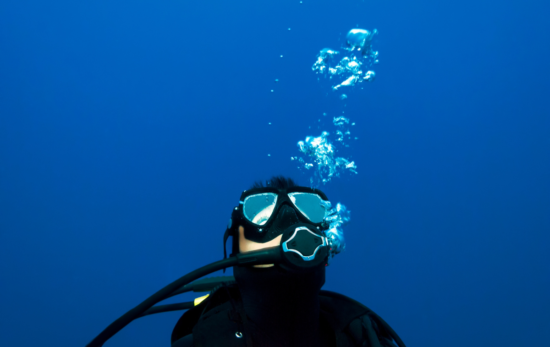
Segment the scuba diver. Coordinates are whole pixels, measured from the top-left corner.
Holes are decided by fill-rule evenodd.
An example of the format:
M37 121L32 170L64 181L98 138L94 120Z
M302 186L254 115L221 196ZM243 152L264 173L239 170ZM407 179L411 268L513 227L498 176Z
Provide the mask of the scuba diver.
M115 321L93 340L87 347L99 347L134 319L155 313L187 309L176 324L171 334L171 347L252 346L326 347L333 346L406 347L400 338L384 320L364 305L343 295L321 289L325 282L325 271L332 248L326 232L329 228L327 220L330 204L325 194L317 189L298 186L289 178L277 176L263 184L258 182L242 193L239 204L233 211L224 236L224 259L196 270L173 282ZM189 303L153 306L160 301L191 290L210 293ZM232 266L234 277L212 277L195 281L202 276ZM232 252L227 259L226 244L230 235L232 239Z

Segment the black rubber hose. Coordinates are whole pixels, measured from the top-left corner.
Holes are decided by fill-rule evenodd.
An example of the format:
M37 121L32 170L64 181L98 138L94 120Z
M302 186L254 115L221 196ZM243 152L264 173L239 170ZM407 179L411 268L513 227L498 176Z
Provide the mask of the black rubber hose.
M136 318L140 318L149 315L158 313L169 312L173 311L186 310L194 307L195 306L194 301L190 301L192 302L188 302L180 303L155 306L154 306L150 308L138 317Z
M101 347L109 339L135 319L139 317L150 308L154 306L157 303L169 297L174 292L186 284L206 275L224 268L236 265L238 262L236 257L232 257L227 259L212 263L195 270L171 283L154 294L140 304L123 315L112 323L87 345L87 347Z
M211 277L200 280L198 280L184 286L173 293L169 296L172 297L184 293L192 291L195 292L209 292L215 287L223 282L230 283L236 282L233 276L217 276L215 277Z
M237 265L249 265L273 263L279 263L281 260L281 247L277 246L257 251L246 253L241 253L229 258L206 265L183 276L160 290L113 322L88 344L87 347L101 347L109 339L131 322L140 316L157 303L169 297L173 293L185 285L197 279L219 270Z

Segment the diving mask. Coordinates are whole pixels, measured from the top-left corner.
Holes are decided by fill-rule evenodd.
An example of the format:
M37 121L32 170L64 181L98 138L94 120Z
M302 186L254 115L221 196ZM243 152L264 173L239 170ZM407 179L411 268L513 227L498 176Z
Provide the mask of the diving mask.
M285 189L281 189L269 187L249 189L243 192L240 198L239 206L235 207L226 232L225 241L229 235L237 236L237 229L239 225L243 226L245 238L255 242L264 243L272 240L283 233L287 228L295 224L304 223L319 231L328 229L328 223L324 220L328 215L330 204L325 194L321 190L305 187L296 186Z

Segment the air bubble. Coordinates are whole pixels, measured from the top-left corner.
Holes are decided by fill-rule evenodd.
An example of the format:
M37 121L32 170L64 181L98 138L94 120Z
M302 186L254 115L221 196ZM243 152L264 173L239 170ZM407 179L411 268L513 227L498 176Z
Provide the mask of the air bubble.
M343 77L344 79L341 83L333 86L332 89L337 90L342 87L350 87L364 81L370 82L374 80L375 72L370 70L364 73L363 69L368 68L374 64L378 63L378 51L372 51L372 39L377 34L377 30L370 31L357 28L349 31L346 37L346 45L344 49L349 52L338 62L334 59L340 52L327 48L322 49L317 56L317 60L311 68L318 74L323 74L331 79L334 77Z

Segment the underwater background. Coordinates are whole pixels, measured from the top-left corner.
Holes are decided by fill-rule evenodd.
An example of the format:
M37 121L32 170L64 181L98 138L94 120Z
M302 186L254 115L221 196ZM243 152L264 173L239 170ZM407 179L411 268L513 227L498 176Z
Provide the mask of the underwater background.
M333 203L340 202L351 212L351 221L343 228L347 248L331 260L324 289L339 292L365 304L388 322L408 346L546 346L550 337L550 72L550 4L542 1L385 1L381 0L149 1L51 1L3 0L0 4L0 346L84 346L115 319L178 277L223 257L222 240L227 222L241 192L256 181L284 174L307 186L315 173L293 158L304 157L296 143L326 131L336 144L334 117L345 115L352 123L348 144L337 152L355 163L357 173L345 169L320 187ZM375 80L332 90L341 79L311 70L323 47L345 53L346 34L353 28L378 29L371 46L379 53ZM170 346L170 334L182 311L139 318L113 337L105 346ZM203 294L190 293L169 302L188 301Z

